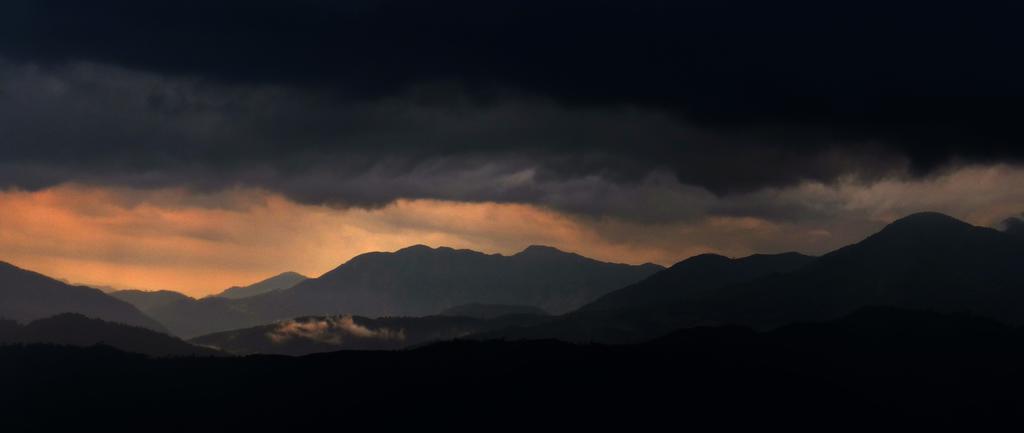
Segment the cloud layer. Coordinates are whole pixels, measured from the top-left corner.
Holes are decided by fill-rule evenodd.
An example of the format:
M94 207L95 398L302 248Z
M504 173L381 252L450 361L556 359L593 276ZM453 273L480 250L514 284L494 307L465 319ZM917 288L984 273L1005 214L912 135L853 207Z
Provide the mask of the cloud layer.
M155 2L42 0L4 2L0 25L0 114L7 120L0 128L0 185L36 188L72 181L120 185L219 189L239 185L274 190L300 202L379 207L399 198L530 203L596 215L617 212L596 199L603 187L628 189L664 173L701 191L724 195L848 178L920 177L963 164L1017 163L1024 154L1020 145L1024 63L1014 52L1022 31L1016 22L1020 7L1005 3L973 8L864 2L665 2L659 1L471 2L466 0L357 2Z
M0 259L83 282L204 293L291 269L316 276L358 253L424 243L511 254L531 243L548 244L610 261L670 263L704 251L732 255L793 250L816 254L856 240L895 218L914 211L935 210L993 227L1024 208L1020 193L1024 106L1024 61L1017 53L1022 6L1005 2L972 6L864 1L568 1L550 2L441 0L329 1L128 1L12 0L0 7Z
M34 189L64 182L216 190L236 185L272 189L300 202L377 207L400 198L533 203L584 214L634 215L639 219L676 218L671 202L642 207L624 201L623 193L635 199L634 190L684 182L692 188L671 201L707 200L710 188L727 185L789 184L804 178L830 180L841 174L873 178L905 169L903 158L878 152L869 156L834 150L803 154L765 145L767 138L714 134L689 126L661 113L632 108L572 110L539 100L516 100L481 107L470 103L443 106L400 99L343 103L321 101L314 95L271 87L233 88L166 78L88 63L54 70L0 63L0 80L8 90L0 97L0 113L8 120L0 128L6 139L0 146L6 157L0 164L0 183ZM670 148L673 142L683 143L672 150L683 159L658 162L654 147Z

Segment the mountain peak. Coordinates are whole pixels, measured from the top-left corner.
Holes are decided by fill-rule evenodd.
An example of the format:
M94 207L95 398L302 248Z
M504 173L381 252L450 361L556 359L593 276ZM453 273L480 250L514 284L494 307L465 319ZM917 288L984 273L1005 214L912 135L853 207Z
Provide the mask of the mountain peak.
M953 217L939 212L920 212L911 214L897 220L889 225L902 224L939 224L962 225L970 225Z
M309 278L297 272L291 271L287 271L270 278L294 277L303 278L303 279L307 278Z
M279 290L288 289L308 279L309 278L296 272L287 271L246 286L234 286L212 296L233 299L239 299Z
M702 253L685 259L674 264L671 268L681 269L684 268L694 268L707 266L727 264L733 261L731 258L721 255L713 253Z
M881 235L906 234L917 235L935 233L942 233L957 232L972 228L972 225L945 214L934 212L921 212L906 216L891 223L877 234Z
M703 253L690 257L684 261L701 263L710 262L725 262L732 261L732 259L728 257L719 254L711 253Z
M450 257L454 255L478 255L483 256L487 254L475 250L442 246L433 247L421 244L417 244L402 248L390 253L368 253L355 257L360 258L378 257L381 255L402 258L421 257L433 257L437 258L444 257Z
M515 255L532 254L530 255L541 254L568 254L554 247L542 245L530 245L520 252Z
M429 250L433 250L433 248L429 246L422 244L416 244L406 247L402 248L396 251L397 252L406 251Z

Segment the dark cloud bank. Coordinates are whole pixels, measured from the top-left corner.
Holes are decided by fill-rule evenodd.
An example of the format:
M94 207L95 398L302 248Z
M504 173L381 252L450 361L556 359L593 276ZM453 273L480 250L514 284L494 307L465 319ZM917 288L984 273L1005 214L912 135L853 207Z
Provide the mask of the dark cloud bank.
M266 187L307 203L378 205L402 197L531 202L577 212L647 215L629 200L646 194L655 219L660 208L673 209L671 217L685 217L688 204L806 180L831 181L844 176L927 175L954 163L1018 162L1024 154L1020 121L1024 105L1024 60L1016 53L1024 36L1021 8L1011 1L947 6L932 2L659 2L383 1L379 2L15 1L0 6L0 173L1 185L36 189L68 180L141 186L189 185L200 189L240 185Z

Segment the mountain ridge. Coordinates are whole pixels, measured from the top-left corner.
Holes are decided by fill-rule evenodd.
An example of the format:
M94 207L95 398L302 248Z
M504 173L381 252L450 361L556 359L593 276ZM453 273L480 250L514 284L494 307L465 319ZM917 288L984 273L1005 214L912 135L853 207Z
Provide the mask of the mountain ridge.
M238 299L267 293L272 291L288 289L309 278L296 272L291 271L287 271L245 286L233 286L218 293L210 296L232 299Z
M551 248L526 248L526 253L507 256L446 247L433 248L422 245L414 245L392 252L372 252L359 255L316 278L305 280L288 289L275 291L240 299L207 298L193 302L177 302L155 309L151 313L178 335L190 337L306 316L323 316L345 314L369 317L398 316L428 316L455 305L471 303L531 305L553 313L570 311L603 294L639 280L663 268L656 265L628 265L607 263Z
M164 326L146 315L129 303L111 296L98 289L85 286L73 286L36 272L20 268L12 264L0 261L0 317L20 321L30 321L48 317L63 313L79 313L89 317L146 328L159 332L168 332Z
M993 229L974 226L945 215L929 212L914 214L894 221L875 234L814 259L790 272L766 275L747 281L722 285L697 297L630 309L602 311L587 307L545 324L481 335L480 338L559 338L571 341L632 342L680 328L703 325L736 324L768 329L794 322L829 320L870 305L954 312L966 311L1014 324L1024 323L1024 240ZM659 290L670 291L678 289L665 275L674 270L670 268L644 280L663 283ZM722 257L698 256L704 262L725 263Z
M686 259L637 283L609 293L596 300L581 307L578 311L615 310L631 309L659 303L674 302L701 296L705 292L730 284L775 273L790 272L811 262L816 258L793 252L776 254L756 254L735 259L716 254L708 253L697 255Z

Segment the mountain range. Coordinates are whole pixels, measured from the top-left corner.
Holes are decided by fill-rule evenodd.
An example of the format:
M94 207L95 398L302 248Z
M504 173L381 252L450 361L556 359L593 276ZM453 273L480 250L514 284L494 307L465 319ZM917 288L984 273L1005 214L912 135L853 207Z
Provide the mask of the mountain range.
M766 329L801 321L833 319L867 306L889 306L952 312L968 312L1015 324L1024 323L1024 239L989 228L977 227L938 213L919 213L897 220L870 237L817 258L789 254L778 256L756 256L735 260L712 256L696 256L622 290L616 291L576 311L543 324L482 334L479 338L557 338L569 341L627 342L646 340L683 327L724 324L740 324Z
M663 268L655 264L633 265L605 263L549 247L533 246L511 256L447 248L433 248L417 245L389 253L377 252L360 255L317 278L305 280L290 288L239 299L213 297L196 300L180 300L151 309L147 312L177 335L189 338L210 333L255 326L305 316L329 316L344 314L368 317L433 315L452 307L469 303L527 305L557 314L571 311L609 292L649 276Z
M631 343L649 340L686 327L735 324L766 330L797 322L830 320L872 305L951 312L967 312L1016 325L1024 323L1024 238L969 224L938 213L918 213L898 220L863 240L816 258L795 253L759 254L735 259L713 254L697 255L667 268L604 263L548 247L533 246L511 256L415 245L392 253L366 253L321 276L238 299L214 296L197 300L177 293L121 291L108 296L97 290L71 285L3 263L0 271L0 315L24 322L66 312L163 331L163 324L176 335L237 352L301 353L342 348L399 348L445 338L557 339L576 342ZM289 284L302 276L287 274L269 279ZM284 338L272 338L282 326L293 330ZM405 334L382 343L376 335ZM138 309L114 297L132 302ZM519 319L503 322L505 316Z
M147 314L156 309L177 302L195 302L195 299L179 292L167 290L148 291L131 289L133 290L114 290L105 293L132 304ZM285 272L246 286L233 286L209 297L238 299L289 288L309 278L294 272Z

